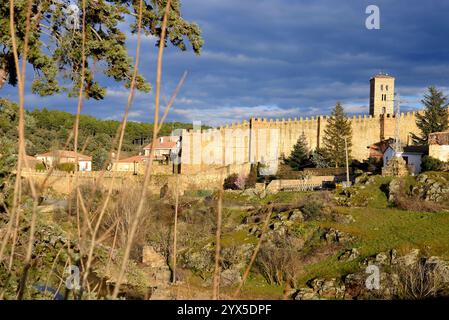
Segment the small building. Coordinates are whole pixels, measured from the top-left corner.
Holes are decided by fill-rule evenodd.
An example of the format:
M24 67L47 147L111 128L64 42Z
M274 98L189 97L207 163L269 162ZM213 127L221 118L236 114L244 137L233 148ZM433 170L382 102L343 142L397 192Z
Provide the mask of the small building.
M113 162L111 170L117 172L126 172L136 174L144 174L146 166L150 160L150 156L140 155L130 157L126 158ZM165 175L172 174L174 169L174 164L169 161L153 161L152 165L151 174L163 174Z
M445 132L443 132L433 133L429 135L429 156L430 156L444 162L449 162L449 131Z
M144 168L145 164L145 162L149 160L149 156L139 155L138 155L126 158L116 161L114 161L112 167L112 171L121 172L132 172L137 174L138 173Z
M170 161L170 154L178 149L178 144L180 140L180 136L162 136L157 139L153 148L153 159L160 161ZM148 158L150 155L150 151L153 143L151 143L144 147L144 155Z
M78 171L92 171L92 157L79 153L73 151L59 150L55 150L45 153L36 155L35 158L43 162L46 166L48 168L55 166L58 164L69 163L75 163L77 157L78 159Z
M391 145L385 151L383 155L383 159L384 169L388 164L388 163L393 157L398 156L402 157L410 173L414 175L421 173L421 167L422 157L426 152L425 147L419 146L406 146L402 148L402 152L397 154Z

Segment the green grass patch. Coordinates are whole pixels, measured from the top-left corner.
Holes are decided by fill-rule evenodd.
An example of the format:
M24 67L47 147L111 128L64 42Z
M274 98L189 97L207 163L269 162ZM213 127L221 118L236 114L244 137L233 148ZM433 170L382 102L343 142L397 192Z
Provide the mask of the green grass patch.
M437 255L449 258L449 213L425 213L404 211L391 208L384 209L374 208L350 208L346 211L354 217L356 221L350 224L325 223L325 225L333 227L339 230L353 234L360 239L353 245L358 247L361 254L367 256L383 251L395 248L405 251L412 248L417 248L423 250L428 254Z
M369 179L373 181L367 184L357 185L353 187L349 188L345 190L340 190L336 192L343 193L345 192L350 194L350 198L349 200L351 206L366 206L376 208L387 208L389 204L387 194L388 186L392 179L391 177L375 176Z
M360 257L354 261L348 262L339 261L338 257L344 248L334 255L316 263L305 265L304 270L298 279L298 285L304 286L308 280L318 277L327 278L337 278L356 271L360 268L359 263L367 257L393 249L398 250L399 254L404 254L415 248L420 249L423 254L440 256L444 259L449 259L449 213L428 213L412 212L389 208L341 208L342 213L351 214L356 221L349 224L344 224L332 222L322 222L321 227L331 227L356 236L357 240L353 243L348 245L345 249L356 248L360 251ZM305 246L304 251L305 255L308 249L314 250Z
M312 279L317 278L338 278L344 275L355 272L359 269L358 263L356 260L348 262L342 262L337 259L337 256L333 256L314 264L305 265L303 274L297 279L297 286L302 287L306 286L307 282Z
M245 230L241 230L228 233L222 235L221 243L223 247L240 246L238 245L247 244L256 244L258 240L258 238L252 235L249 235L246 229Z

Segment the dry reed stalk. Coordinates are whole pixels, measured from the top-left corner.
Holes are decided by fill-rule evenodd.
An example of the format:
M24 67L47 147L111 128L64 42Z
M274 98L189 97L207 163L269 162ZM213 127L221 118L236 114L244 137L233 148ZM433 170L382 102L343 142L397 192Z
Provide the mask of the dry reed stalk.
M150 150L150 157L148 162L146 165L141 197L131 228L129 235L127 246L126 246L119 274L113 293L112 298L116 299L118 295L121 283L125 272L129 257L134 236L136 231L140 216L142 212L146 194L152 167L154 143L152 143ZM162 28L159 46L156 81L155 112L154 110L153 142L156 141L159 127L159 119L158 121L159 113L160 90L162 69L162 60L165 43L165 38L167 25L168 15L170 8L171 1L168 0L166 5L162 24Z
M120 154L124 138L125 130L129 113L132 103L134 97L136 80L138 73L138 67L140 60L141 36L142 23L143 5L143 0L139 0L139 6L138 19L137 36L136 55L133 73L130 86L130 91L128 96L127 105L125 109L125 113L119 129L120 134L116 157L117 162L120 158ZM103 204L93 232L90 246L87 259L86 268L84 272L81 287L86 282L93 257L93 253L96 243L96 238L98 232L112 193L113 185L115 176L113 171L107 195Z
M22 55L22 68L19 67L19 57L17 48L14 18L14 2L10 1L9 5L10 13L10 29L14 59L18 81L19 105L19 122L18 126L19 140L19 152L16 177L16 182L14 192L13 208L11 216L11 220L15 222L13 240L9 268L11 268L14 255L14 248L16 244L17 236L20 220L20 212L19 208L21 200L21 181L23 162L27 167L27 160L25 156L25 125L24 102L24 91L28 50L28 43L31 26L32 0L27 1L26 26L24 40L24 45ZM24 270L20 280L17 295L18 300L22 299L27 278L28 271L31 265L30 264L33 245L36 220L37 200L37 195L33 181L30 177L28 180L33 198L33 204L30 228L30 234L24 264ZM3 251L8 241L10 229L9 227L0 251L0 262L2 259ZM36 15L40 16L40 9ZM16 219L13 218L15 212Z
M86 208L84 200L82 195L79 189L77 191L79 200L83 214L83 220L87 226L88 229L91 235L93 235L93 230L92 225L90 221L87 208Z
M14 232L13 233L13 240L12 240L10 256L8 267L8 272L11 272L12 267L15 253L15 247L17 240L18 232L20 221L20 210L17 210L14 221L13 228Z
M81 252L82 245L81 240L82 242L80 226L79 202L78 191L79 191L78 176L78 166L79 162L78 151L78 146L79 126L81 111L83 106L84 96L85 67L86 61L86 50L85 46L86 38L86 0L82 0L82 12L81 51L81 70L80 79L78 100L77 111L75 118L74 130L74 141L75 163L75 174L74 179L70 182L74 183L77 196L76 203L77 222L78 236L78 244L80 247ZM73 190L73 186L70 186L70 189Z
M53 261L52 266L49 273L48 273L45 284L44 293L47 291L48 285L52 274L55 267L56 263L58 260L59 256L62 251L62 248L60 248L58 252Z
M161 119L158 130L159 133L159 131L165 121L165 120L172 105L173 105L176 98L186 79L188 73L185 71L182 76L175 89L174 93L167 104L166 105L163 116Z
M22 80L22 73L19 65L19 61L14 18L14 0L9 0L9 7L10 19L9 21L11 38L11 42L13 50L14 61L16 70L18 86L19 102L19 115L18 128L19 142L18 140L19 148L19 153L18 157L13 199L13 206L11 211L11 215L5 235L2 241L2 244L0 250L0 262L2 261L4 252L5 249L12 231L13 221L16 221L15 216L18 212L18 208L21 196L21 183L20 178L23 166L22 162L24 158L22 154L25 142L24 137L24 113L23 109L24 103L23 98L24 100L23 88L24 84ZM17 230L14 227L14 232Z
M222 212L223 190L222 186L219 191L219 195L217 207L217 219L216 239L215 262L214 280L213 285L213 300L219 299L220 279L221 275L221 268L220 264L221 264L220 258L221 248L221 238L222 216Z
M174 221L173 244L173 272L172 283L176 283L176 277L177 255L177 229L178 217L179 195L179 167L177 164L175 171L176 175L175 200L175 214ZM183 84L187 75L185 71L181 79L181 80L175 90L175 93L167 104L169 107L173 104L176 96ZM160 126L161 128L168 114L169 108L166 108L163 116L161 120Z
M86 20L86 0L82 0L82 12L83 10L82 19L82 23L81 56L82 54L81 61L81 68L80 83L78 99L77 111L75 119L74 130L73 128L74 134L74 141L75 163L75 172L79 171L78 170L78 144L79 128L80 116L83 105L84 91L85 72L86 56L86 50L85 46L86 38L86 32L85 28Z
M282 300L289 300L289 298L291 291L292 288L289 282L290 281L286 281L286 284L284 288L283 293Z
M115 231L112 245L109 256L108 257L108 261L106 267L106 274L109 274L110 266L110 262L111 264L113 254L115 247L118 233L119 223L118 224L117 222Z
M175 211L174 220L173 241L173 262L172 260L173 268L172 283L176 283L176 277L177 255L177 231L178 215L179 193L179 176L178 169L177 165L175 171L176 175L176 179L175 196Z
M261 245L264 239L265 234L268 227L272 212L273 207L271 205L269 209L268 207L267 215L265 219L262 231L258 242L248 265L245 271L239 286L234 293L233 298L236 299L240 293L243 286L246 281L247 277L248 277L253 264L256 258Z

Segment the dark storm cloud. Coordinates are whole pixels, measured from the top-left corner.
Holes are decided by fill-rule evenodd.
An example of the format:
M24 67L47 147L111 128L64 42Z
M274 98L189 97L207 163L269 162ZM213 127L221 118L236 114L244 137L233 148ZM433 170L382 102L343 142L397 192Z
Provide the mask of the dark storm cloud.
M183 71L188 70L189 76L172 111L169 119L188 121L193 119L214 124L237 121L253 116L285 118L315 114L327 114L336 101L341 101L350 113L367 113L369 78L382 70L397 77L397 89L403 97L405 109L420 107L419 101L428 85L434 84L448 92L449 84L449 24L446 16L449 11L449 2L444 0L419 1L415 0L346 0L342 1L328 0L301 1L283 0L183 0L183 13L187 20L196 21L202 29L205 43L202 55L197 57L190 51L184 53L174 48L167 48L164 60L164 96L168 99ZM105 118L120 118L126 102L127 91L112 80L106 80L109 96L102 102L88 101L85 105L85 112ZM154 39L146 38L142 48L142 72L154 84L156 50ZM132 120L151 121L153 94L138 94L136 98L131 116ZM76 100L65 101L59 97L43 100L29 95L29 104L75 110ZM367 30L365 26L365 8L371 4L379 5L381 13L381 30ZM135 36L128 40L129 52L135 52Z

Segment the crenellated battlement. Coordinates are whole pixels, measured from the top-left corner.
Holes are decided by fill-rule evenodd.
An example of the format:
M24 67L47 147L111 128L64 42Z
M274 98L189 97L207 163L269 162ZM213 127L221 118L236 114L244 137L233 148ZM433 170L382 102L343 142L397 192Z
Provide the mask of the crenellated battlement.
M310 151L323 146L322 145L330 115L314 115L289 118L268 118L254 117L248 120L228 124L215 128L204 130L182 130L184 157L191 159L199 159L208 158L211 154L215 155L220 163L228 163L218 156L222 150L226 156L244 161L255 163L259 161L263 162L269 159L278 159L282 156L288 156L301 135L304 134ZM360 161L368 159L370 155L369 146L382 140L394 137L397 122L394 114L376 115L361 114L348 116L352 129L352 144L351 157ZM410 133L418 133L419 131L416 125L416 116L420 111L408 111L400 113L401 123L401 141L406 144L410 143ZM208 164L203 164L201 168L207 168ZM274 149L277 155L270 154ZM265 132L258 129L270 129ZM198 145L202 146L198 151ZM233 137L229 139L229 134Z
M328 115L319 115L315 116L311 116L288 118L289 119L281 118L262 118L252 117L249 121L245 120L223 125L219 127L201 131L204 132L211 133L211 130L240 129L248 129L252 125L258 127L269 127L292 126L297 125L301 127L305 126L308 127L318 125L318 122L325 124L332 117ZM382 116L386 119L395 119L395 115L387 114L383 116L379 115L374 115L364 114L362 115L353 115L347 118L354 124L370 122L371 121L378 122ZM422 112L419 110L417 111L400 112L400 117L406 119L414 119L417 113ZM194 129L184 129L181 131L188 133L196 132Z

